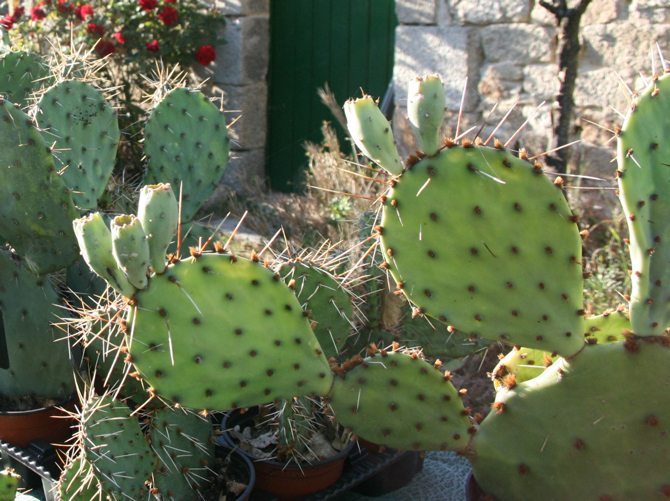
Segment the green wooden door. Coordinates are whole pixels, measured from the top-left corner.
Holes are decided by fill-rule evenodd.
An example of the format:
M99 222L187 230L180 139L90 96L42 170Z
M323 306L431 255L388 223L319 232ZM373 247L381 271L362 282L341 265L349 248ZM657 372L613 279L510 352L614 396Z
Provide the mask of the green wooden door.
M360 96L360 87L374 97L383 97L392 77L394 46L394 29L397 24L394 0L272 0L270 12L270 50L268 118L267 171L273 189L292 192L298 187L307 162L303 145L304 141L321 142L320 128L324 120L335 122L332 115L316 94L327 82L341 105L350 96Z

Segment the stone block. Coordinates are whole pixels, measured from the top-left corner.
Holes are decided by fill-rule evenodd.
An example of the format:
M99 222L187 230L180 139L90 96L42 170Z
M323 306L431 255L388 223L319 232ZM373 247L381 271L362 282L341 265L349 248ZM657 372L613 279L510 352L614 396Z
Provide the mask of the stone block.
M556 27L556 21L555 16L546 9L539 4L539 2L535 2L531 11L530 18L531 16L531 22L535 24L550 27Z
M507 24L505 25L491 25L481 30L481 38L485 59L489 62L509 61L522 65L545 62L553 62L555 58L556 38L554 29L528 24Z
M231 158L225 171L221 182L227 189L235 191L244 196L258 192L258 186L265 184L266 177L265 172L265 149L253 149L255 150L237 151L231 152Z
M223 35L227 43L221 48L222 54L213 65L214 79L219 84L243 85L257 82L266 78L269 60L269 16L252 16L248 17L228 18Z
M231 16L250 15L269 14L269 0L213 0L216 6L224 15Z
M595 24L604 24L612 22L618 19L620 9L618 0L592 0L585 12L582 18L581 26L585 26Z
M618 79L613 68L602 68L590 71L583 71L578 74L574 95L574 99L576 107L588 107L607 108L611 106L623 112L624 112L630 99L629 93Z
M414 77L437 73L443 77L448 109L459 109L464 85L467 77L469 82L469 89L464 111L474 111L478 101L476 90L476 84L479 79L479 71L481 60L481 53L474 28L458 27L423 27L401 26L396 30L396 46L394 76L394 84L396 99L403 106L406 101L408 82Z
M595 67L608 67L614 69L625 78L630 78L639 71L650 74L651 65L649 48L652 47L656 58L656 66L659 67L655 45L657 41L667 57L670 47L670 31L664 25L656 25L645 22L619 21L610 24L585 26L582 32L584 41L584 48L583 63Z
M521 91L521 83L523 79L523 69L510 62L487 64L482 70L482 76L478 84L477 89L484 102L480 104L489 109L493 103L501 103L511 100L517 100Z
M455 22L462 24L468 24L485 25L497 23L524 22L530 20L531 2L528 0L453 0L451 3L451 16Z
M267 84L264 80L250 85L241 86L229 85L214 86L208 91L216 96L224 95L224 107L227 122L230 123L237 119L231 129L232 150L244 150L264 148L266 143L267 133Z
M554 64L536 64L523 67L524 78L523 85L523 91L535 98L538 102L545 100L550 101L554 100L558 92L560 83L558 76L558 65Z
M417 25L434 25L437 21L437 4L438 0L396 0L396 13L400 24Z

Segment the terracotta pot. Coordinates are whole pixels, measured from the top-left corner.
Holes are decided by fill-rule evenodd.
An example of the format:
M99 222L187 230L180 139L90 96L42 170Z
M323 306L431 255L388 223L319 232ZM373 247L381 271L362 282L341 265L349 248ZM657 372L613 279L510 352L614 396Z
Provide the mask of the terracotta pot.
M0 412L0 440L18 447L26 448L35 440L40 439L51 444L64 444L66 440L72 436L72 420L61 408L73 412L78 398L74 396L69 400L59 405L31 410L23 411L12 411Z
M260 459L244 451L238 449L241 454L248 456L253 463L256 473L256 488L271 494L279 501L287 501L302 498L331 486L341 477L346 459L354 446L354 442L350 442L344 449L334 456L326 460L310 464L304 463L299 465L292 463L288 464L276 461ZM253 425L252 419L256 414L256 410L252 409L243 414L238 411L233 411L224 417L221 427L223 440L233 447L237 446L234 440L225 430L233 428L238 425L243 428Z

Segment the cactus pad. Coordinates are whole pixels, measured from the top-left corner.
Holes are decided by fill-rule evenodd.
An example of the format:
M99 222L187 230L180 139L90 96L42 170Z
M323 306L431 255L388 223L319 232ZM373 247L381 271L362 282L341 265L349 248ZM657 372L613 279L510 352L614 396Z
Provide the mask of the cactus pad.
M182 201L182 222L190 221L202 204L213 192L222 176L228 161L230 141L224 116L201 92L183 88L177 88L169 93L152 112L145 128L145 150L148 160L147 178L152 184L165 183L171 184L175 193L178 193L183 182Z
M577 225L561 191L538 168L500 149L457 146L442 150L435 158L425 158L403 173L385 200L382 234L382 245L396 282L420 311L469 334L571 356L584 345L583 332L581 241Z
M36 91L45 86L49 75L49 69L40 56L23 51L16 51L5 54L0 59L0 94L9 101L16 104L22 108L26 107L29 103L29 99Z
M161 397L191 408L225 410L270 402L277 398L290 398L310 393L325 394L330 388L332 377L328 364L297 299L276 274L258 263L223 254L205 254L195 258L189 258L170 265L164 274L153 276L147 289L136 294L128 343L132 360L143 376Z
M670 439L670 404L667 398L659 398L667 393L667 382L670 378L670 348L659 344L639 342L635 354L624 348L624 343L599 344L588 346L572 361L560 360L538 377L497 394L495 408L482 423L475 439L473 466L475 476L484 491L498 499L662 499L668 487Z
M46 142L55 144L54 149L60 150L57 156L57 167L70 191L75 204L80 210L96 209L98 200L103 194L113 170L120 134L116 112L106 100L102 93L87 83L74 80L65 80L48 89L42 96L38 104L37 119L41 127Z
M617 172L620 197L629 227L632 271L632 287L630 305L630 314L633 331L638 335L661 335L670 324L670 303L666 300L670 294L670 267L666 266L670 258L670 225L667 218L670 208L670 170L667 165L670 152L670 144L667 140L667 132L670 125L670 116L667 111L670 106L670 75L666 74L650 85L632 104L619 136L617 156L619 164Z
M61 501L102 501L108 498L102 490L102 486L96 476L95 471L84 455L79 455L73 460L68 462L61 474L58 484L58 496Z
M77 260L79 253L72 227L72 220L78 216L71 197L57 172L53 158L34 121L8 101L0 98L0 198L4 201L0 210L0 232L37 273L46 273L62 269Z
M330 402L338 421L362 438L378 444L406 450L465 450L470 439L470 420L457 391L448 379L436 368L418 357L396 352L386 352L382 351L336 377L330 396Z

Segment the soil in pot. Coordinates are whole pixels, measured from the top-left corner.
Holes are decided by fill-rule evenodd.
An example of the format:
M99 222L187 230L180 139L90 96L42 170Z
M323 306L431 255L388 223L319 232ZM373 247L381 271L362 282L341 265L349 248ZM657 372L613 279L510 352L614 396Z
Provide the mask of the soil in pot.
M299 499L329 487L341 477L346 459L354 446L353 442L342 437L341 432L337 439L330 437L336 444L341 444L341 449L326 459L300 463L280 461L270 458L274 457L276 447L270 436L272 432L271 428L256 427L256 421L259 415L259 408L253 408L243 414L238 411L233 411L225 417L222 423L222 437L230 446L240 446L241 453L248 455L253 462L256 472L256 487L274 496L279 500L288 500ZM264 442L264 437L270 442L268 446L269 452L260 452L267 457L262 458L243 449L250 446L232 436L250 436L253 443L259 443L254 438ZM331 423L328 418L324 416L324 421ZM230 433L237 428L237 432Z
M254 467L249 458L232 448L227 446L217 444L214 464L210 466L212 480L206 489L200 492L199 500L208 501L243 501L248 500L255 485L255 472Z

